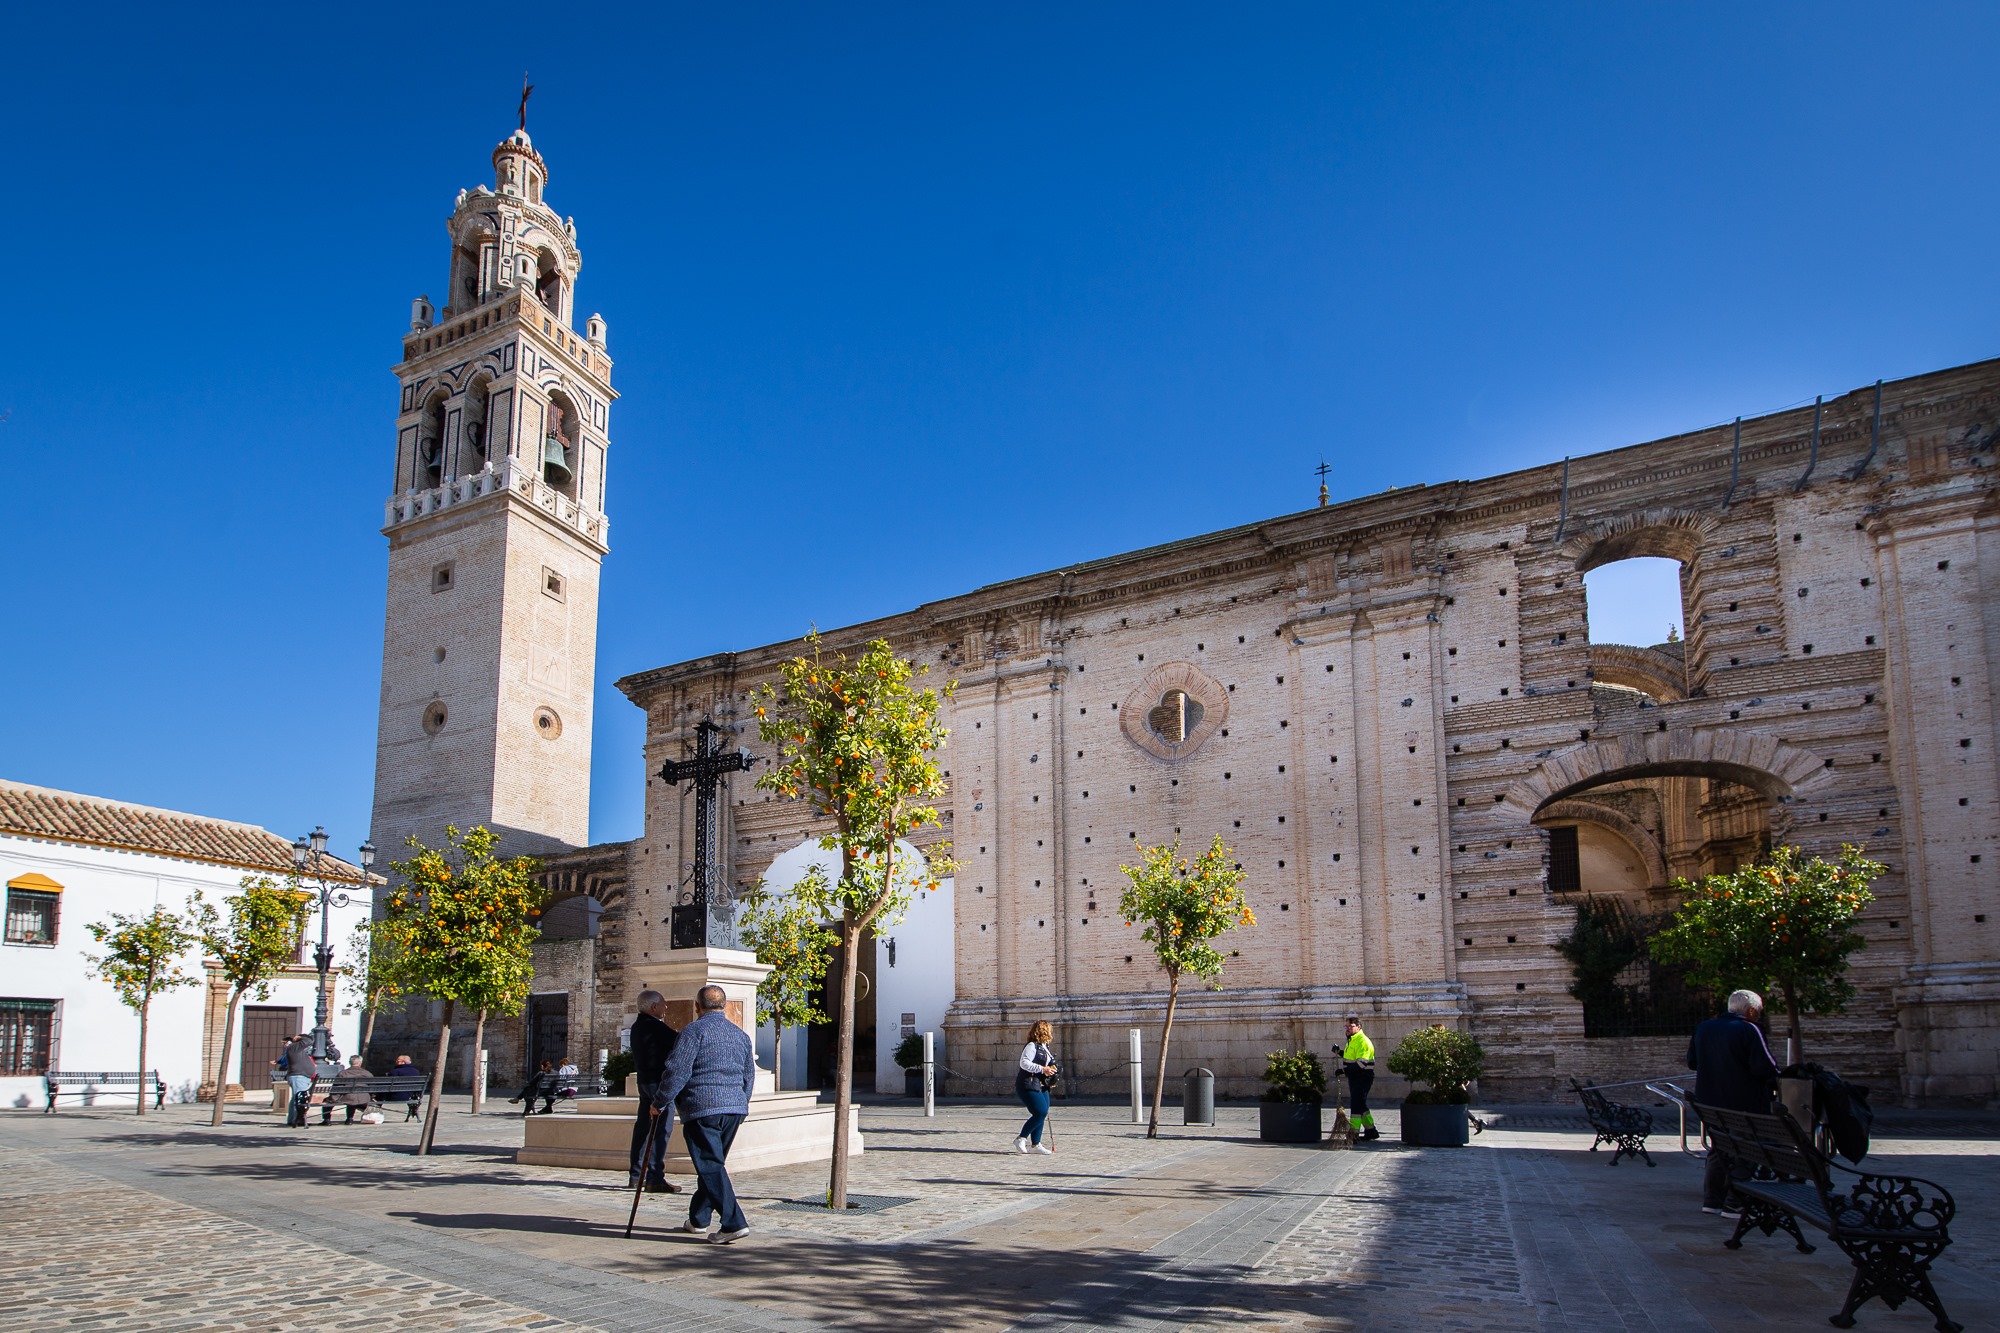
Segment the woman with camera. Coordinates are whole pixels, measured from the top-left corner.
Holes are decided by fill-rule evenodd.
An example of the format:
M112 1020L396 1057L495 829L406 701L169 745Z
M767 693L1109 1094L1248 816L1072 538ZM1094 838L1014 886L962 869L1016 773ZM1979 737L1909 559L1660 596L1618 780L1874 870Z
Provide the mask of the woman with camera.
M1029 1030L1027 1042L1019 1058L1016 1076L1016 1094L1030 1113L1014 1143L1018 1152L1052 1154L1054 1150L1041 1142L1050 1107L1050 1091L1059 1072L1049 1045L1053 1037L1052 1027L1047 1021L1038 1021Z

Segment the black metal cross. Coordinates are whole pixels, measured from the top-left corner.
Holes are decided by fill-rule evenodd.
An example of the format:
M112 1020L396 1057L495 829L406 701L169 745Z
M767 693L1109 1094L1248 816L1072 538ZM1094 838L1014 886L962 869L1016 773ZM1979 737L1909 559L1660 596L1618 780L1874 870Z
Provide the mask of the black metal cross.
M709 907L718 897L713 851L717 790L723 778L731 772L746 771L754 760L745 750L722 753L720 729L707 719L698 724L694 757L684 760L667 760L658 776L671 787L686 779L693 784L696 799L694 855L687 878L677 892L670 920L670 945L671 949L698 948L707 945Z

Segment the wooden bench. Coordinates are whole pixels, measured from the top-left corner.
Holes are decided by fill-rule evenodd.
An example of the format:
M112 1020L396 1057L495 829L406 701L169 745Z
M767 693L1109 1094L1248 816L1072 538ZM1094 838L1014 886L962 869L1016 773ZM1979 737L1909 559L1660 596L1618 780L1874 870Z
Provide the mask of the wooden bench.
M1581 1101L1587 1118L1596 1135L1590 1151L1595 1152L1600 1145L1611 1144L1617 1148L1609 1164L1615 1167L1624 1155L1634 1155L1651 1167L1657 1165L1646 1150L1645 1140L1653 1130L1653 1117L1648 1109L1611 1101L1598 1087L1581 1085L1572 1078L1569 1084Z
M145 1072L92 1072L51 1070L44 1073L47 1100L45 1115L56 1111L59 1097L72 1097L84 1099L87 1106L92 1099L103 1094L142 1096L150 1092L154 1097L156 1110L163 1107L165 1091L164 1084L157 1070Z
M1855 1309L1877 1296L1892 1310L1912 1298L1931 1313L1942 1333L1956 1333L1962 1326L1950 1320L1929 1278L1929 1267L1951 1242L1948 1225L1956 1210L1951 1193L1932 1182L1914 1177L1859 1172L1832 1162L1815 1148L1811 1135L1780 1106L1773 1116L1695 1105L1713 1150L1760 1168L1759 1178L1731 1182L1744 1207L1726 1248L1738 1249L1746 1232L1757 1228L1769 1237L1781 1228L1792 1236L1801 1252L1813 1252L1798 1226L1802 1222L1826 1234L1848 1257L1856 1270L1842 1309L1828 1321L1840 1328L1853 1327Z
M323 1121L330 1119L333 1110L350 1104L347 1098L367 1093L369 1109L394 1105L407 1105L406 1120L415 1118L421 1113L422 1101L428 1090L429 1075L407 1076L374 1076L364 1079L348 1078L342 1079L322 1074L313 1080L308 1113L314 1104L321 1109Z

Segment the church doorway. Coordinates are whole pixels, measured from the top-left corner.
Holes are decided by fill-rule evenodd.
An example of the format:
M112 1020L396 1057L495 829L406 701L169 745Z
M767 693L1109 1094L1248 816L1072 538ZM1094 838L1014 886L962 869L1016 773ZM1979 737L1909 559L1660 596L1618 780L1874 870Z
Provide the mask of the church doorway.
M568 1052L568 994L531 994L529 1001L527 1030L528 1044L526 1071L531 1072L539 1068L540 1061L547 1060L559 1066Z
M270 1062L276 1060L287 1043L302 1031L302 1010L296 1007L259 1006L245 1006L242 1012L242 1047L238 1082L245 1089L268 1087L272 1076Z
M877 941L871 932L860 941L859 970L856 980L854 1027L855 1039L851 1072L852 1086L869 1091L874 1087L877 1037L876 991ZM807 1087L825 1090L833 1088L837 1037L836 1026L830 1019L807 1028ZM843 948L834 947L820 1004L821 1011L831 1016L836 1012L836 1000L843 963Z

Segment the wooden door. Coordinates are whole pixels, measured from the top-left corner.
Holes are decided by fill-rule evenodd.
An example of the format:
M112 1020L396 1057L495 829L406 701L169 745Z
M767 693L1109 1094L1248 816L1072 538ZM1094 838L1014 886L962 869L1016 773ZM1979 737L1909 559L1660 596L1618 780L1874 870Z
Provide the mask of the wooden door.
M568 1051L568 996L564 994L531 995L529 1005L529 1048L527 1071L530 1075L539 1068L539 1061L548 1060L560 1067Z
M268 1063L276 1059L290 1040L301 1031L302 1011L299 1007L245 1006L241 1014L242 1037L239 1082L246 1089L267 1087L272 1073Z

